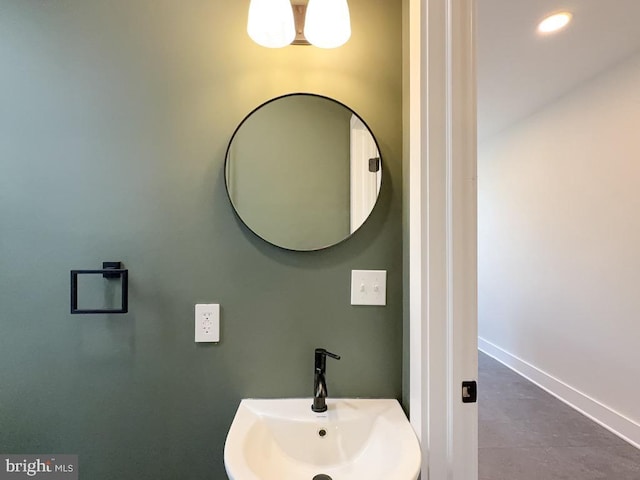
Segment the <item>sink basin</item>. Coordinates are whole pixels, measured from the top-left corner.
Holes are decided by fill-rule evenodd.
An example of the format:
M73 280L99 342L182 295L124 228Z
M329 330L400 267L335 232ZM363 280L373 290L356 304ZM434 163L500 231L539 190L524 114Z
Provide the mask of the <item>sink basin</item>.
M328 410L322 414L311 411L312 398L302 399L245 399L241 401L226 439L224 455L225 467L230 480L375 480L414 480L418 478L421 460L420 448L415 434L397 400L383 399L327 399Z

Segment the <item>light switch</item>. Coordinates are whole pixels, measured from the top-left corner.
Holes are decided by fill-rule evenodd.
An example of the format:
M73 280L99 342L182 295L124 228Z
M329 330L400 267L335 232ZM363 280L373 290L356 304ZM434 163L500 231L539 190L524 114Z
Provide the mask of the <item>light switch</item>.
M386 276L387 272L383 270L353 270L351 273L351 305L371 305L382 306L386 305Z

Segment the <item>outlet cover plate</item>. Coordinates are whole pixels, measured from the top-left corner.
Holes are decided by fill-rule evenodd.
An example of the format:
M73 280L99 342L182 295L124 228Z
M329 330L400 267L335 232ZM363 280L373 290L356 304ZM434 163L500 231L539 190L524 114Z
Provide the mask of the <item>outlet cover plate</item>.
M195 342L200 343L215 343L220 341L220 304L195 304Z
M386 306L386 270L352 270L351 281L351 305L365 305Z

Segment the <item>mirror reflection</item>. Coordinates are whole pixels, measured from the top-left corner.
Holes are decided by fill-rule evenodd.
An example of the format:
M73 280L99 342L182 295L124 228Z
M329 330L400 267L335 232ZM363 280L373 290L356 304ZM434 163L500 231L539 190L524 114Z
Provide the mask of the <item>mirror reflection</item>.
M326 97L308 94L294 94L274 99L257 108L244 119L234 134L227 150L225 177L228 194L234 208L241 219L252 231L265 240L284 249L303 251L322 249L336 244L347 238L361 226L371 213L379 195L382 175L380 153L375 139L363 120L345 105Z

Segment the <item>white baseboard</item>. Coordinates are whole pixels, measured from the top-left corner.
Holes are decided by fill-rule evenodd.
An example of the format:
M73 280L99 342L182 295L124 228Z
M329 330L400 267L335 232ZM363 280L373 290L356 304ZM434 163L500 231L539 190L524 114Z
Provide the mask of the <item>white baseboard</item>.
M640 425L628 418L576 389L494 344L480 337L478 341L479 350L495 359L520 375L526 378L560 400L634 446L640 449Z

